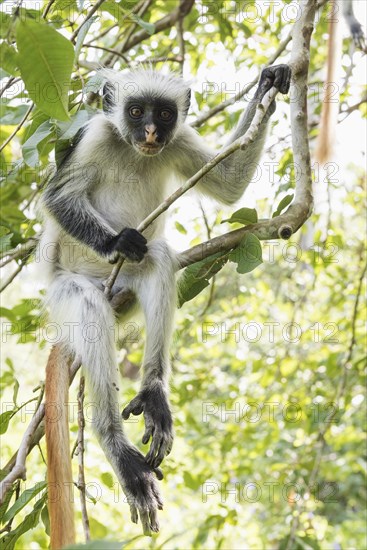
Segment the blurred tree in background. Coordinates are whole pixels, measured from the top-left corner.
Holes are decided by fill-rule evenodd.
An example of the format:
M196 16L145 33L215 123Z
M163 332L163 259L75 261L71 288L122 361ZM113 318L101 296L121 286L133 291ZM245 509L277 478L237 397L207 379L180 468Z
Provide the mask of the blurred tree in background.
M173 357L172 399L176 433L174 449L163 465L165 479L161 484L166 506L161 515L161 533L149 540L129 520L128 509L114 476L92 434L86 396L86 479L91 539L105 539L92 548L233 549L332 550L366 548L366 498L365 398L364 277L366 270L364 243L365 186L363 120L366 115L366 85L361 82L365 68L361 52L354 52L349 38L345 33L338 85L339 145L336 156L325 167L312 163L316 205L314 215L290 241L263 242L263 262L253 272L239 275L233 262L227 264L201 293L178 309ZM2 477L42 396L42 381L50 344L57 341L57 330L42 320L35 245L40 229L36 205L42 188L70 140L100 106L98 66L120 69L149 61L160 70L174 70L193 80L194 97L189 120L208 141L221 144L245 106L243 100L213 111L259 75L259 69L273 58L282 63L289 61L289 35L300 5L296 2L172 0L109 1L53 0L46 2L3 2L1 16L1 161L2 165L0 242L4 275L2 285L2 354L1 389ZM44 440L28 456L26 481L17 482L0 509L2 548L45 548L48 544L48 519L45 492L46 470ZM289 202L297 175L292 162L288 100L279 103L258 175L239 207L255 205L260 219L280 211ZM177 203L171 212L169 241L181 250L242 225L221 223L233 214L191 196ZM309 97L309 128L311 140L317 136L325 74L330 6L322 1L312 40ZM124 399L127 403L136 393L143 337L139 324L130 324L121 335L121 371L124 378ZM74 386L70 393L72 441L77 435L77 398ZM136 443L142 430L141 419L126 423L128 434ZM85 540L78 510L78 540ZM73 492L78 509L78 488ZM75 478L78 466L74 457Z

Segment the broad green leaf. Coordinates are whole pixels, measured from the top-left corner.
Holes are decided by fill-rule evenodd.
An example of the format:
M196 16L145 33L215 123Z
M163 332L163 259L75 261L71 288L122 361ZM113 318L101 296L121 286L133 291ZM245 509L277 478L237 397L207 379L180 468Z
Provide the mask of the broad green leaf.
M261 244L258 238L251 233L247 233L242 240L239 246L229 254L229 259L237 264L237 272L242 274L250 272L262 263L262 251Z
M255 209L245 208L241 208L232 214L230 218L222 221L221 224L226 222L231 223L240 223L246 225L257 223L258 219L257 211Z
M192 299L200 293L205 288L209 285L209 279L219 272L228 260L228 256L221 253L217 253L188 267L185 270L178 280L177 286L178 292L178 306L181 307L186 302Z
M17 57L18 55L15 49L7 44L5 41L0 44L0 66L10 74L14 76L19 74Z
M25 533L36 527L39 521L40 514L43 507L45 503L47 494L45 494L40 500L36 502L33 509L25 518L15 529L8 533L1 539L2 545L2 550L13 550L18 539Z
M16 107L1 105L1 112L0 125L17 125L23 118L25 114L28 110L30 106L22 104Z
M13 19L10 14L3 12L5 11L0 11L0 37L5 39L7 36L10 27L12 23Z
M276 210L272 215L272 219L273 218L280 215L283 210L291 203L294 197L294 193L292 193L290 194L285 196L280 202Z
M14 518L17 513L21 510L38 494L44 489L47 485L45 481L36 483L36 485L31 488L24 491L19 497L13 505L9 509L4 516L3 521L5 523Z
M53 127L48 120L40 125L27 141L23 144L22 149L23 157L28 166L34 167L38 165L39 159L39 152L38 147L47 137L51 135L53 131Z
M10 411L6 411L1 414L0 415L0 433L1 435L5 433L7 431L10 420L14 414L16 410L8 410Z
M13 484L13 485L8 491L6 494L2 504L0 506L0 523L3 524L3 519L2 519L7 509L15 489L15 484ZM3 469L0 473L0 477L1 481L6 475L8 473L4 470Z
M72 139L81 127L88 121L89 117L87 110L81 110L76 113L69 122L61 122L57 125L60 130L60 134L58 136L58 140L68 140Z
M17 29L17 44L19 52L19 64L22 77L29 95L39 108L51 117L62 120L68 120L68 93L74 58L74 48L68 40L53 28L41 23L31 20L27 20L18 22Z

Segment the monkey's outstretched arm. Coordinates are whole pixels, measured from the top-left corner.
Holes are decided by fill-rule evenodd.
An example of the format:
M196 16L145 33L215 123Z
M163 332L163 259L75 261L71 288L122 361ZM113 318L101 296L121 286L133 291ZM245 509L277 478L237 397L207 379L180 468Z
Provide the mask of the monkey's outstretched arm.
M203 192L224 203L231 204L239 199L251 181L257 167L263 147L266 135L267 122L275 110L275 101L266 114L256 139L243 151L237 151L228 158L224 160L208 173L197 186L198 190ZM256 111L257 106L261 101L266 93L274 86L282 93L288 93L291 79L291 69L286 65L279 65L265 69L262 73L258 87L254 98L241 118L227 145L243 135L248 130ZM179 173L186 178L190 177L212 158L217 152L205 145L202 139L192 128L185 126L180 137L181 141L181 152L178 156L176 166Z

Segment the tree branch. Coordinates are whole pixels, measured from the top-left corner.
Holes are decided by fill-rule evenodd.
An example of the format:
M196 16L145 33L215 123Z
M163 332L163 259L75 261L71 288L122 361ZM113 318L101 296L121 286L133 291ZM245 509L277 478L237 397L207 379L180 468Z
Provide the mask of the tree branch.
M194 4L194 0L180 0L180 6L173 11L154 23L155 30L153 34L156 34L174 26L180 18L187 16ZM148 38L151 36L146 30L142 29L137 32L124 41L117 50L122 54ZM106 67L114 63L114 57L109 55L104 62Z
M198 116L190 125L195 128L201 126L205 122L214 116L228 107L234 104L238 101L250 91L257 83L260 77L261 71L260 71L258 76L252 81L243 89L238 92L234 97L224 101L218 105ZM285 39L280 44L275 53L271 57L268 62L263 68L265 68L273 64L284 51L287 46L292 38L292 30Z
M44 435L44 425L42 424L45 414L45 405L43 402L36 411L23 437L18 450L5 467L4 470L9 472L0 483L0 506L4 502L6 495L11 488L13 483L18 479L26 480L26 459L30 451L37 445ZM70 368L70 385L72 382L77 372L81 366L81 361L79 357L76 357Z
M259 131L261 123L270 105L277 95L278 91L274 86L264 97L261 103L258 104L254 117L250 126L245 134L225 148L206 164L202 168L166 199L139 224L137 228L138 232L143 232L152 222L164 212L179 198L198 183L202 177L210 171L223 160L239 149L245 149L250 143L254 141ZM110 298L112 287L124 262L125 258L122 256L113 269L111 274L105 284L105 295Z

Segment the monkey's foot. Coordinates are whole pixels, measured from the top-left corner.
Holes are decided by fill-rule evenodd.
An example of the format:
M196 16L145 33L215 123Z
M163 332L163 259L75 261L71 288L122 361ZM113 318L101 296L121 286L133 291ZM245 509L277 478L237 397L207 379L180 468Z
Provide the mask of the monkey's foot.
M154 474L150 466L146 462L144 456L136 449L132 447L128 451L124 453L123 460L121 467L123 482L123 489L130 507L131 519L133 523L138 523L139 516L143 529L144 535L151 536L152 532L159 532L159 524L157 515L158 511L163 509L163 503ZM155 472L157 476L159 472Z
M126 406L122 413L123 418L127 420L131 414L138 415L143 412L145 424L145 431L142 440L143 444L147 444L150 438L152 438L150 449L145 458L148 464L153 468L157 468L161 463L166 455L170 453L172 448L174 436L172 418L167 397L162 385L158 384L149 388L145 388L139 392L137 396Z

